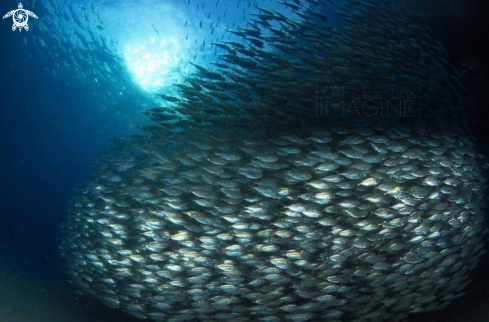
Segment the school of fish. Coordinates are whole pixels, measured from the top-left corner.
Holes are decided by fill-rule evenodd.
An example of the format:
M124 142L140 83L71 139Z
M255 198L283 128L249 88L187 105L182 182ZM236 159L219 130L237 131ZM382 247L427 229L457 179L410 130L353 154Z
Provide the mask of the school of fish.
M138 318L160 321L400 321L413 314L442 309L461 296L482 253L485 236L483 200L486 186L471 129L471 105L444 48L429 35L431 30L414 22L413 15L392 1L348 0L280 0L284 8L302 19L293 20L277 10L258 8L248 26L229 31L243 40L214 42L221 57L212 68L195 65L195 74L178 86L180 96L158 95L168 104L145 112L155 123L144 128L151 134L118 139L115 150L102 162L88 184L77 193L63 229L65 234L61 247L70 279L86 294L97 297L108 306L121 309ZM379 102L409 103L387 113L379 113ZM332 27L325 12L333 14L343 23Z

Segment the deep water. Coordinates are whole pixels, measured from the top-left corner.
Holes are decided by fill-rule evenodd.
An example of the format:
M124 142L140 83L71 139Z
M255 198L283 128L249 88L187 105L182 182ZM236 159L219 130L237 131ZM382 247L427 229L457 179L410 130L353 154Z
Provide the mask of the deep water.
M138 128L148 122L141 112L155 102L147 92L141 91L126 73L119 60L108 55L107 48L95 49L67 57L62 53L57 57L32 43L23 44L23 39L34 36L40 29L34 26L50 12L43 11L39 5L33 10L39 17L39 21L32 19L30 32L11 32L11 18L1 21L0 28L0 322L117 321L141 321L117 311L107 308L95 300L78 295L64 277L64 264L59 253L60 228L71 197L95 169L97 160L110 150L113 137L121 137L138 132ZM465 82L476 106L476 123L474 127L481 153L489 154L489 110L486 105L489 100L489 23L489 5L487 1L470 0L457 2L466 10L444 10L442 15L438 13L436 6L420 6L418 10L425 10L422 16L448 50L456 66L462 67ZM473 282L467 290L467 295L443 311L412 317L412 321L489 321L489 255L485 254L473 277ZM66 69L53 76L52 71L57 64L74 58L79 60L83 69L101 72L94 64L110 66L116 79L111 82L103 77L97 82L79 77L77 69ZM2 1L0 7L2 15L18 6L16 1ZM49 32L56 33L58 29L52 28ZM121 97L117 89L125 93ZM24 3L27 10L30 2Z

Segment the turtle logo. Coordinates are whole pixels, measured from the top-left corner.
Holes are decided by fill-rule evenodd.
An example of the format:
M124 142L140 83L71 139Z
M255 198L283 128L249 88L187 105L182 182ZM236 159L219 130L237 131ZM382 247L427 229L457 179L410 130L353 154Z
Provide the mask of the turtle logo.
M12 30L14 31L18 28L20 33L23 27L27 32L29 29L29 27L27 23L28 21L28 16L38 19L37 15L30 11L23 9L23 5L19 2L18 9L10 11L5 16L4 14L3 19L13 16L13 20L14 24L12 26Z

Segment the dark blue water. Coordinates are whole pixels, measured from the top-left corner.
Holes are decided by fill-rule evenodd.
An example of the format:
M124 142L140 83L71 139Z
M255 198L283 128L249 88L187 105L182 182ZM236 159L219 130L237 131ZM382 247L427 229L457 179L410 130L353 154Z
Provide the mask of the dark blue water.
M102 155L110 150L112 137L122 137L136 132L138 128L148 121L139 113L153 104L153 100L131 78L130 73L115 55L110 36L106 39L106 46L88 48L76 47L66 39L46 38L47 47L41 48L31 41L24 45L22 39L41 35L41 30L35 25L53 14L38 4L33 10L39 17L39 21L32 19L30 32L11 32L11 18L1 21L0 28L0 272L0 289L0 298L7 297L12 301L0 302L0 321L133 321L137 320L116 311L104 307L97 302L77 295L64 278L63 263L58 251L61 224L70 198L85 181ZM462 17L456 12L441 15L432 7L424 15L450 53L456 65L460 66L465 62L467 69L464 79L477 106L477 122L475 129L482 153L489 145L489 111L488 107L489 69L488 4L483 1L468 1L459 4L467 7ZM465 297L444 311L418 318L424 321L489 321L489 276L487 272L489 261L487 255L474 275L474 282ZM101 74L97 82L80 77L80 69ZM2 15L18 6L16 1L3 1L0 6ZM64 60L70 62L77 61L80 68L55 68ZM111 69L111 79L104 79L102 67L106 63ZM74 50L59 52L57 57L51 55L61 48ZM221 6L229 5L229 1L222 0ZM49 32L56 33L58 29L50 27ZM124 87L124 95L117 95ZM28 9L30 2L23 5ZM56 76L51 72L57 70Z

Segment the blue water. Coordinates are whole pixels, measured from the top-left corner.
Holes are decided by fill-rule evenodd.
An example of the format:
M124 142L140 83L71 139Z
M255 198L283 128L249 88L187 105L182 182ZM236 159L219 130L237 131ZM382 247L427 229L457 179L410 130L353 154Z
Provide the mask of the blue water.
M73 1L70 3L38 0L23 2L24 8L35 12L40 19L29 18L30 31L11 32L12 18L2 20L0 26L0 270L0 299L7 293L12 302L0 302L0 321L139 321L86 298L79 297L64 280L63 264L58 251L61 224L71 197L86 180L100 158L111 149L112 138L138 133L140 127L149 122L141 112L151 107L167 104L157 100L156 92L172 93L171 85L190 71L185 62L191 60L206 65L216 57L210 43L217 38L229 36L224 29L245 25L255 3L263 7L272 7L277 4L269 0L244 1L226 0L199 1L191 0L151 1ZM488 44L487 32L475 21L476 31L463 24L463 28L448 35L440 31L454 59L461 63L465 60L476 63L478 67L468 77L470 88L479 107L479 122L476 126L481 148L487 147L489 134L486 128L489 112L481 108L488 97L483 89L488 86L487 67L488 47L484 50L481 44ZM428 316L423 321L487 321L489 314L484 306L489 300L487 272L482 268L475 273L476 282L468 292L468 296L443 312ZM144 68L142 73L150 78L138 77L138 70L127 60L137 58L137 48L144 46L152 58L167 53L170 57L156 68L156 73ZM8 0L0 3L2 15L18 7L18 2ZM465 50L452 44L464 41L473 46ZM450 25L441 18L438 30L445 30ZM467 6L476 7L480 4L476 0L473 4L461 2ZM177 50L170 40L172 36L179 45ZM486 257L480 267L489 265ZM467 33L480 40L475 43ZM158 45L151 40L167 42Z
M0 287L0 321L132 321L136 319L105 307L93 300L81 297L66 282L58 249L60 229L70 198L85 181L103 155L110 150L112 139L140 132L139 128L149 122L141 112L150 107L159 106L162 102L157 100L156 92L172 92L171 83L179 81L178 75L186 73L186 66L175 66L169 63L168 71L163 67L153 73L152 81L160 81L164 86L149 86L136 77L136 72L127 61L127 49L145 45L152 59L169 53L151 41L166 41L173 36L181 45L178 59L204 64L216 56L210 49L211 36L206 38L206 34L223 35L225 28L236 29L251 8L234 5L234 1L222 0L219 7L214 0L206 2L208 9L192 0L167 2L149 1L100 2L74 1L70 3L51 1L23 2L24 8L33 11L40 19L29 18L30 31L11 32L12 18L2 20L0 35L1 66L0 149L0 266L3 271L0 278L9 281ZM2 1L0 8L5 13L18 7L18 1ZM221 15L217 26L214 14ZM272 2L268 0L262 3L265 8ZM139 23L140 19L147 19L149 23ZM52 299L45 304L45 297ZM152 74L146 69L144 74Z

